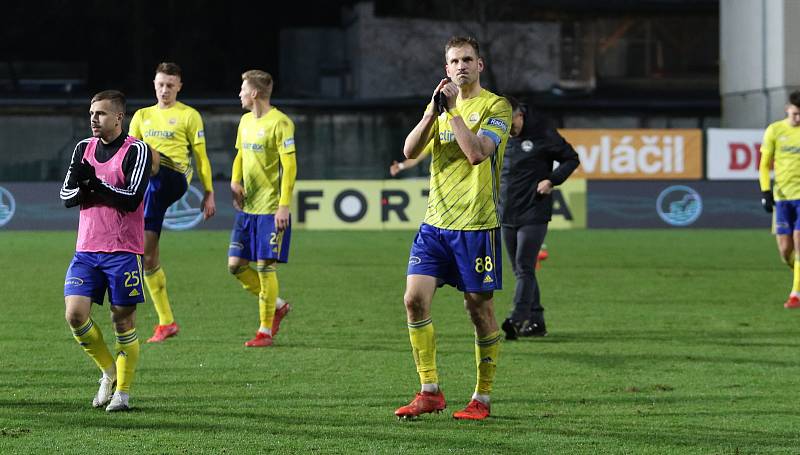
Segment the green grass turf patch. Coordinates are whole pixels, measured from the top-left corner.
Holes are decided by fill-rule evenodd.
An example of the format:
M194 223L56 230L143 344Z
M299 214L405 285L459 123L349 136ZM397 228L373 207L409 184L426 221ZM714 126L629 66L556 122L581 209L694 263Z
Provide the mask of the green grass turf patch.
M0 232L0 316L0 453L484 453L718 453L798 453L800 449L800 363L798 357L800 312L781 308L791 286L791 272L779 261L774 240L767 232L742 230L596 231L552 231L546 240L551 254L539 273L550 336L502 343L491 416L487 422L455 422L450 414L467 403L474 386L475 374L472 330L459 293L449 287L438 291L433 304L442 386L449 404L446 412L406 422L394 419L393 409L408 402L418 388L402 307L407 256L413 232L294 232L290 264L279 267L280 294L294 305L272 349L244 349L258 325L257 303L226 270L228 232L165 232L161 248L173 309L181 328L179 336L159 345L144 344L131 398L132 412L112 415L90 407L99 373L74 341L63 317L63 277L74 250L75 233ZM495 295L498 320L508 314L515 280L505 257L504 290ZM148 338L157 319L149 301L138 310L139 340ZM108 343L113 337L107 306L93 311Z

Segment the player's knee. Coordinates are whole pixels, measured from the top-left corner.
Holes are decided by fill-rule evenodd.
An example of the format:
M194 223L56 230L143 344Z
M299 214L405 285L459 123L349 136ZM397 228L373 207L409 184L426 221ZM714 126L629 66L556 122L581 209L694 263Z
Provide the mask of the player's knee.
M85 323L88 318L87 316L80 312L71 311L69 308L65 312L65 318L70 327L76 328L80 327Z
M154 256L149 256L145 255L143 258L143 266L145 273L149 273L157 270L159 264L157 258Z
M112 313L112 323L117 333L123 333L128 331L134 328L134 318L132 313L114 312L116 313Z
M237 275L241 273L246 270L247 266L236 264L237 265L228 264L228 269L229 273L233 275Z
M426 307L424 298L418 294L414 294L406 293L404 296L404 305L409 315L420 316L424 313Z

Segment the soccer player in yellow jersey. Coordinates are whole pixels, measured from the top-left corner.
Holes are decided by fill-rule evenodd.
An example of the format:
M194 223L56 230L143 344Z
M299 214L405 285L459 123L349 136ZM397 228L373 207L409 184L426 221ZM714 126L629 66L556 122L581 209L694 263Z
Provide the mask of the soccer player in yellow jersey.
M277 263L287 263L291 233L290 204L297 170L294 139L294 124L285 114L270 104L273 82L270 74L259 70L251 70L242 74L242 83L239 95L242 107L250 111L242 116L238 129L236 142L237 154L234 160L231 183L234 207L237 211L235 223L231 234L228 263L229 270L241 283L244 289L258 297L260 326L254 338L244 343L246 347L271 347L282 319L290 310L290 305L278 299ZM254 270L249 263L254 261L257 265Z
M404 150L405 158L414 159L426 151L432 155L429 199L425 218L411 246L404 299L412 351L421 383L421 390L410 404L398 408L394 414L401 418L413 418L425 413L440 412L446 405L437 374L435 337L431 316L431 302L437 287L448 283L463 292L465 306L475 328L475 356L477 367L477 385L466 408L452 414L455 419L482 420L490 415L490 394L493 384L501 337L493 307L493 291L501 289L501 253L498 209L498 190L503 153L508 139L512 108L505 99L481 88L480 75L484 68L477 41L472 38L454 37L447 42L445 49L447 79L441 80L420 121L405 139Z
M784 304L784 308L800 308L800 222L800 91L795 91L790 96L786 109L787 117L768 126L765 132L761 147L761 159L759 167L759 181L762 194L762 204L767 212L772 212L775 208L774 225L778 248L782 259L793 271L793 285L788 299ZM770 170L774 164L775 185L771 188Z
M216 212L210 163L207 156L202 118L196 110L178 101L177 96L182 87L181 70L177 64L167 62L157 65L154 84L158 104L136 111L130 125L130 134L146 142L154 152L154 174L150 181L145 198L145 242L144 265L145 281L160 320L148 342L161 342L170 337L177 335L179 328L174 319L167 292L165 272L160 263L159 239L166 210L186 193L192 174L192 155L204 190L202 209L204 220L212 217Z

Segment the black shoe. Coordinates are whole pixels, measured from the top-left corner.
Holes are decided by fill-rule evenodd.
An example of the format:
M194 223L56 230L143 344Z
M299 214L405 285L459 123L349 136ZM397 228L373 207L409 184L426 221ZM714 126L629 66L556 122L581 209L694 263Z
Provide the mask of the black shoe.
M543 337L547 335L546 324L542 322L540 323L534 323L526 324L525 326L518 330L518 335L521 337Z
M516 322L509 318L506 318L502 324L501 327L505 334L505 340L516 340L520 335L520 331L522 327L522 323Z

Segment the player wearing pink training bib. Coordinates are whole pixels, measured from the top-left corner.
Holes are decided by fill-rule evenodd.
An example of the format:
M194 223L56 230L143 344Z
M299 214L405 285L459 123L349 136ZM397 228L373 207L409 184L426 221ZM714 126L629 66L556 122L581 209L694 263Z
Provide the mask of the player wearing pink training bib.
M129 393L139 356L139 344L135 326L136 304L144 302L141 258L144 251L144 214L142 201L147 187L152 158L147 144L125 134L122 129L125 107L125 97L120 91L108 90L99 93L92 98L90 112L92 137L81 141L76 146L60 194L66 207L80 206L80 217L75 255L66 273L64 292L66 309L65 316L76 340L102 371L99 389L92 402L93 407L105 406L106 412L129 410ZM116 339L114 358L105 343L102 333L91 317L92 302L102 306L106 293L110 304Z

